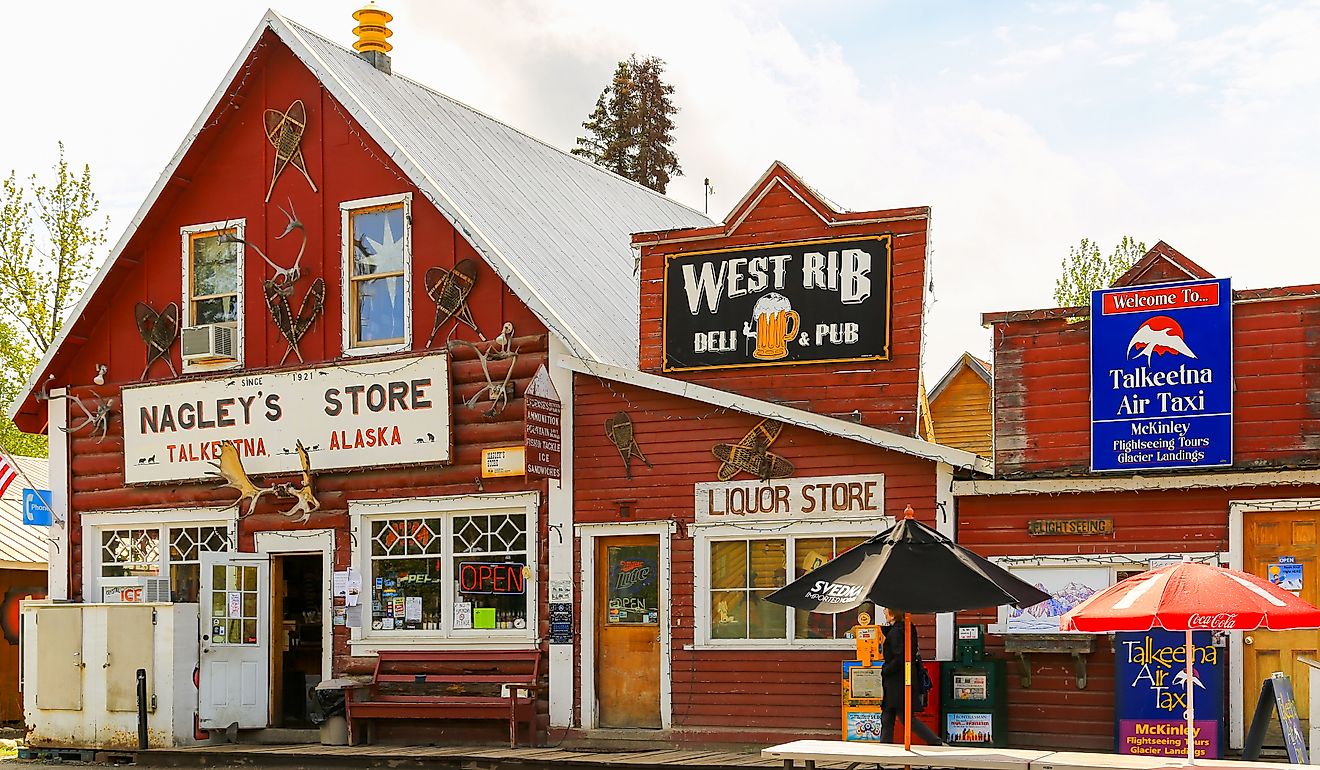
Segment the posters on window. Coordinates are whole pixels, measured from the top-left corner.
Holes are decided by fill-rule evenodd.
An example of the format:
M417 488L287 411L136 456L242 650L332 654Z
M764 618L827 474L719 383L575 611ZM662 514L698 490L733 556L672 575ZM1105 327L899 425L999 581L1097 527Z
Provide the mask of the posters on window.
M1098 591L1111 585L1110 568L1102 567L1010 567L1010 571L1016 576L1051 595L1051 600L1027 608L1000 607L997 632L1002 633L1060 633L1060 617Z

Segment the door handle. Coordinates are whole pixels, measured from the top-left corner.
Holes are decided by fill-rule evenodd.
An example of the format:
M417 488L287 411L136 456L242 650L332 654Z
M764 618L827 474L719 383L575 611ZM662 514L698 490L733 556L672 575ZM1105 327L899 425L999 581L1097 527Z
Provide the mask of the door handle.
M1254 644L1254 638L1249 635L1244 636L1244 644L1249 646Z

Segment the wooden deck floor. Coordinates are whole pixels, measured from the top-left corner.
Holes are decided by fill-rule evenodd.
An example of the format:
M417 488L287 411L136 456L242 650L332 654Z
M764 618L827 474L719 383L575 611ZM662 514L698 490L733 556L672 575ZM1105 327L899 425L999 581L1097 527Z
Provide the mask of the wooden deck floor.
M493 770L506 766L523 770L536 767L581 768L627 767L633 770L644 768L782 768L783 761L763 758L756 752L730 752L699 750L588 751L564 748L370 745L364 746L325 746L316 744L275 745L227 744L151 750L137 754L138 765L147 766L194 767L234 764L291 767L324 767L329 765L363 767L447 767L462 770ZM822 763L818 767L844 769L848 763Z

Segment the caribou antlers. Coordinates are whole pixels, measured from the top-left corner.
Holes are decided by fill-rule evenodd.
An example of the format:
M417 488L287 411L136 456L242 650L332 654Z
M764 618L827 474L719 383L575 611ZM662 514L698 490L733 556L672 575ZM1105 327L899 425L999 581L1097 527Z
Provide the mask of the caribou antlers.
M299 439L295 445L302 467L300 486L289 483L277 483L267 487L259 487L250 478L244 469L241 456L234 441L226 440L221 442L219 463L211 463L219 470L210 474L223 478L226 482L219 487L233 489L239 492L239 497L229 507L239 507L245 499L249 501L247 510L240 513L240 518L252 514L262 496L269 494L297 499L296 505L281 514L292 518L301 514L298 523L304 523L322 506L314 493L312 472L307 451Z

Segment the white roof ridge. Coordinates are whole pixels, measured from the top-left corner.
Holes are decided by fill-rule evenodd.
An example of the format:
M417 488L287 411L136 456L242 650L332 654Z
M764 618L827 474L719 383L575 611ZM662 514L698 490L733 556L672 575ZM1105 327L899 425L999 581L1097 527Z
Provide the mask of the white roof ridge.
M518 134L544 147L585 165L593 170L616 180L636 187L669 203L683 207L696 214L703 216L709 215L633 180L625 177L548 142L482 110L411 77L392 70L391 74L384 76L397 78L483 118ZM356 52L302 24L275 13L284 23L302 33L310 34L349 55L356 56ZM371 64L363 60L364 65L370 68Z
M921 458L987 474L993 473L992 463L971 452L901 434L882 428L849 422L842 419L696 383L600 362L565 356L559 359L559 366L576 372L636 386L771 419Z

